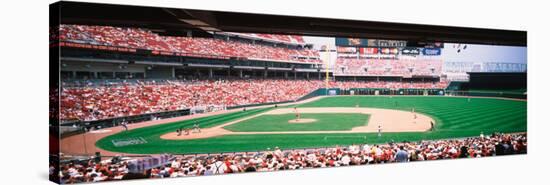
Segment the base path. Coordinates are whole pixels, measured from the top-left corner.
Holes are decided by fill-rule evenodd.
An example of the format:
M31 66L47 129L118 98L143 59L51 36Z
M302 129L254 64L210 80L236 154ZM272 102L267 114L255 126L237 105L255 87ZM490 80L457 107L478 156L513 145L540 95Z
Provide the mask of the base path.
M295 112L293 108L287 108L277 109L251 116L209 128L201 129L201 133L191 133L188 135L182 135L178 136L175 132L169 133L161 136L162 139L175 140L184 140L215 137L225 135L263 134L307 134L330 133L373 133L378 132L378 127L380 126L383 132L422 132L430 130L432 126L431 122L436 123L433 119L428 116L419 113L415 113L408 111L395 110L389 109L367 108L349 108L332 107L328 108L298 108L299 113L356 113L369 114L370 118L368 124L364 126L355 127L350 130L344 131L306 131L262 132L234 132L224 129L223 127L234 124L263 115L291 114ZM280 124L294 124L286 122ZM315 124L314 121L308 124Z

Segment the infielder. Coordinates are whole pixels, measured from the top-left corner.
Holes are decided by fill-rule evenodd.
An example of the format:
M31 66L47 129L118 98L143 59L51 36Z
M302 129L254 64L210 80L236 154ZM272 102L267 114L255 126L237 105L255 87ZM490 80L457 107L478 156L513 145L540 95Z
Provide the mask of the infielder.
M198 122L196 122L193 127L193 132L197 132L200 133L201 132Z
M128 126L126 121L124 119L121 123L121 126L126 130L124 131L128 131Z
M417 117L416 113L415 112L415 108L413 106L412 110L413 116L414 114L414 119L418 118Z
M294 107L295 116L296 120L299 120L301 115L300 114L297 109L298 108Z

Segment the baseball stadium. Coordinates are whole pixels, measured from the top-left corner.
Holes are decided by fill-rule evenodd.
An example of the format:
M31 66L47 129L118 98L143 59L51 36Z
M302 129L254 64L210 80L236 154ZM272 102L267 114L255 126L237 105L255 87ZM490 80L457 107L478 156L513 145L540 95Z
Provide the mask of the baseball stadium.
M99 21L103 18L85 15L97 8L113 17L118 12L130 12L124 8L96 4L85 10L78 4L67 3L67 9L62 10L60 22L50 29L50 47L59 59L54 65L59 80L50 93L51 110L50 127L56 152L49 156L58 161L49 167L60 172L49 178L61 183L95 182L130 179L195 176L258 171L270 171L462 158L472 158L527 153L527 71L526 46L514 43L490 45L481 40L477 43L442 41L423 41L343 34L331 37L322 34L278 33L235 31L220 23L212 24L212 17L231 22L222 18L246 14L214 12L209 16L189 10L132 7L167 20L178 18L181 27L132 25ZM275 23L277 16L257 15ZM131 19L141 20L137 15Z

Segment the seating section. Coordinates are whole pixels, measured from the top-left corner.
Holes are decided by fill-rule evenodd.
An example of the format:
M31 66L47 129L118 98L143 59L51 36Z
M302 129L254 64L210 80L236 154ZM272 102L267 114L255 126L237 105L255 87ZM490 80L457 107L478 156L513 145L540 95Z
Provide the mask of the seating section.
M299 47L293 47L279 46L260 44L252 44L252 42L247 42L214 38L173 37L171 36L161 36L145 29L133 28L125 28L105 26L64 25L60 25L60 41L82 43L97 45L101 45L140 49L144 49L165 52L173 52L191 54L234 57L244 57L253 59L274 60L291 61L313 63L320 63L318 51L311 49ZM273 38L273 40L282 40L292 42L303 43L303 38L300 36L278 35L256 34L265 37Z
M232 34L244 36L251 37L258 39L260 39L270 41L285 43L294 44L306 44L302 36L296 35L290 35L274 34L270 34L250 33L232 33Z
M271 79L257 79L255 80L225 80L215 81L211 80L189 81L167 81L158 82L152 81L144 82L112 84L107 85L103 84L86 83L78 85L74 84L63 84L61 99L60 120L75 120L88 121L111 118L185 109L200 106L219 106L226 107L242 105L276 102L293 101L317 89L325 87L325 82L321 80L293 80ZM368 82L330 82L329 87L334 88L424 88L445 88L448 83L444 82L435 83L431 82Z
M374 76L402 76L406 77L415 76L438 76L441 74L443 61L439 60L424 60L420 59L416 60L392 59L393 60L373 59L342 58L338 58L335 65L334 74L339 75L351 75Z
M89 87L73 88L64 88L61 94L61 120L68 120L76 119L81 120L94 120L158 112L178 110L198 106L207 106L211 105L222 106L230 106L265 103L272 102L280 102L294 100L316 89L320 88L321 83L302 80L291 81L289 80L249 80L215 81L208 80L204 81L169 82L166 84L153 84L142 83L130 85Z
M527 136L524 132L514 134L495 134L472 137L464 139L454 139L430 141L408 142L401 142L376 145L360 144L338 147L286 150L278 149L256 152L215 154L203 155L178 155L169 160L167 164L145 170L137 175L131 173L132 169L143 160L130 158L122 160L109 160L105 162L97 163L92 159L78 163L70 162L60 164L60 171L59 176L62 184L122 180L140 178L168 178L194 176L204 176L233 173L241 173L263 171L282 171L289 170L347 166L381 164L405 162L425 161L460 158L475 158L527 153ZM397 152L406 153L405 157L397 157ZM58 168L53 164L50 168Z

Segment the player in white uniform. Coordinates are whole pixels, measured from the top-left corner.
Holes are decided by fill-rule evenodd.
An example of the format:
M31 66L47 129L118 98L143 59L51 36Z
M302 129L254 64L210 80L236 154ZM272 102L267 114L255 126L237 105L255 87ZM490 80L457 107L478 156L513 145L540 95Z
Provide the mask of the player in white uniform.
M193 132L197 132L200 133L201 131L198 123L196 122L193 127Z
M294 107L295 117L297 122L299 120L301 116L296 107Z
M124 119L121 123L122 127L126 130L124 131L128 131L128 125L126 124L128 124Z

